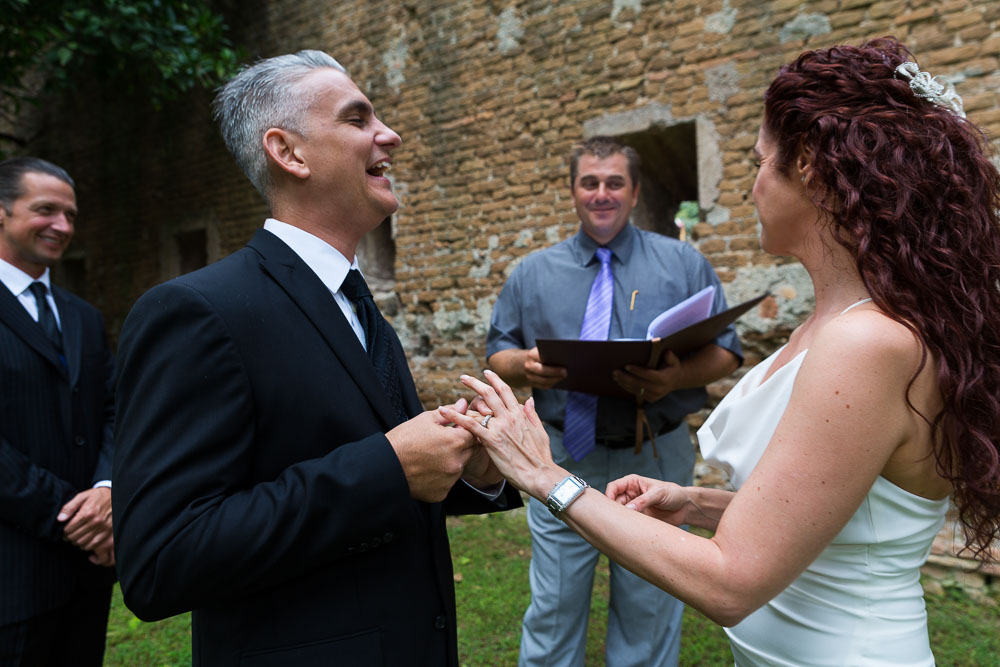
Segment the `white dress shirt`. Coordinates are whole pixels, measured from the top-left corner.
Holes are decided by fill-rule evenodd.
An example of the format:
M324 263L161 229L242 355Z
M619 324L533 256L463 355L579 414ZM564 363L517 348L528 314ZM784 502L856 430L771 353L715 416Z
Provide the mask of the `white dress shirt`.
M38 322L39 316L38 307L34 295L29 289L30 285L34 282L42 282L46 287L48 304L55 317L58 326L61 332L61 320L51 291L50 272L47 267L40 278L35 279L17 267L0 258L0 280L18 300L34 321Z
M365 335L352 303L341 291L341 286L352 268L360 271L356 256L349 261L340 251L316 236L299 228L269 217L264 224L264 229L274 234L293 250L320 279L333 295L362 345L367 350Z

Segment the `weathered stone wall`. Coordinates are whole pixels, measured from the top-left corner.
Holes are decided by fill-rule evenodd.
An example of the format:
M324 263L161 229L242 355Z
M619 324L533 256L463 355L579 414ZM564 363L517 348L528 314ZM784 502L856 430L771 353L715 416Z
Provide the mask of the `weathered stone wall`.
M231 9L237 39L258 56L305 48L323 48L342 61L404 143L395 156L392 177L403 204L392 222L395 256L379 298L406 344L422 398L430 405L453 396L457 374L482 367L488 314L507 274L525 254L572 234L577 226L567 187L567 156L574 142L599 131L625 135L691 121L698 125L697 194L704 218L689 238L715 265L733 302L770 288L775 297L740 323L751 365L775 347L808 310L812 291L801 267L759 252L756 216L748 196L753 180L751 155L761 112L760 94L778 67L805 48L892 34L908 42L925 68L956 81L972 119L995 133L999 128L1000 4L983 0L933 1L824 0L820 2L727 0L523 2L320 2L279 0ZM82 215L76 251L86 262L86 294L104 309L115 332L131 303L144 289L177 273L173 235L188 229L205 229L210 261L241 246L266 215L266 209L225 152L207 113L208 94L192 96L156 113L145 109L141 97L89 91L47 113L47 130L31 149L66 163L79 178Z
M695 228L692 241L716 266L733 302L770 288L776 298L742 323L751 363L770 351L809 308L810 286L800 268L759 252L755 214L748 197L753 178L750 154L760 117L760 94L778 67L806 47L894 34L910 43L924 65L957 80L974 120L994 130L1000 128L997 91L1000 11L995 3L865 2L679 2L451 3L436 7L418 5L406 13L377 19L383 36L379 58L346 61L405 140L394 172L404 203L397 220L396 292L402 308L395 321L406 342L424 399L433 402L450 397L457 373L481 365L487 316L503 279L524 254L573 233L576 227L566 183L567 155L573 143L595 132L626 133L689 119L701 120L715 139L699 146L699 159L714 151L721 166L714 174L699 164L700 198L706 221Z

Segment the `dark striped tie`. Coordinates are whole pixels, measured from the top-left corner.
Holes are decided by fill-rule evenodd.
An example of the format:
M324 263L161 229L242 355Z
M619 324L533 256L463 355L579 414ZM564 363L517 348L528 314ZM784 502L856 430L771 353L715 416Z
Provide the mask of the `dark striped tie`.
M368 356L375 368L378 379L390 400L401 423L409 418L403 405L402 388L397 369L397 356L402 356L401 351L397 351L398 344L394 332L375 304L371 293L364 279L358 270L351 269L341 287L341 291L355 306L356 313L364 331Z
M62 337L54 313L50 307L46 297L47 293L47 288L43 282L35 281L29 287L29 289L35 297L38 313L38 322L44 331L47 337L52 343L57 351L61 353L63 349L62 342Z

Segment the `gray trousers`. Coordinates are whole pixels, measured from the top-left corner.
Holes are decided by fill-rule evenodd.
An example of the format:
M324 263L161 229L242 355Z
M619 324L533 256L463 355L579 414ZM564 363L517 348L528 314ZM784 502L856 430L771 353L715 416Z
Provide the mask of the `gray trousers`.
M565 524L554 517L543 503L531 498L528 508L528 523L532 537L532 555L530 570L531 601L523 619L519 666L584 666L587 626L594 573L599 553ZM611 667L633 666L637 667L676 666L678 661L683 604L611 561L609 612L606 643L606 666ZM687 425L683 423L677 429L657 437L658 458L654 458L648 441L638 457L631 448L612 450L600 446L580 462L573 461L563 446L562 433L546 424L555 461L603 493L609 482L631 473L672 481L686 485L691 484L695 456Z

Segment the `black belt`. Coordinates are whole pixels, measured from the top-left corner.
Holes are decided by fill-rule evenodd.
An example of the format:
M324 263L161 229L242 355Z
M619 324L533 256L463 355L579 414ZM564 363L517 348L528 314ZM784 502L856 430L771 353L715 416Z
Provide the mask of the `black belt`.
M595 436L595 444L611 449L627 449L636 447L636 437L634 432L626 434L618 435ZM668 422L663 425L655 435L658 436L673 430L677 428L681 422ZM548 423L559 431L563 430L563 422L550 421Z
M630 449L635 447L635 434L630 435L614 436L599 436L595 437L595 444L611 449Z

